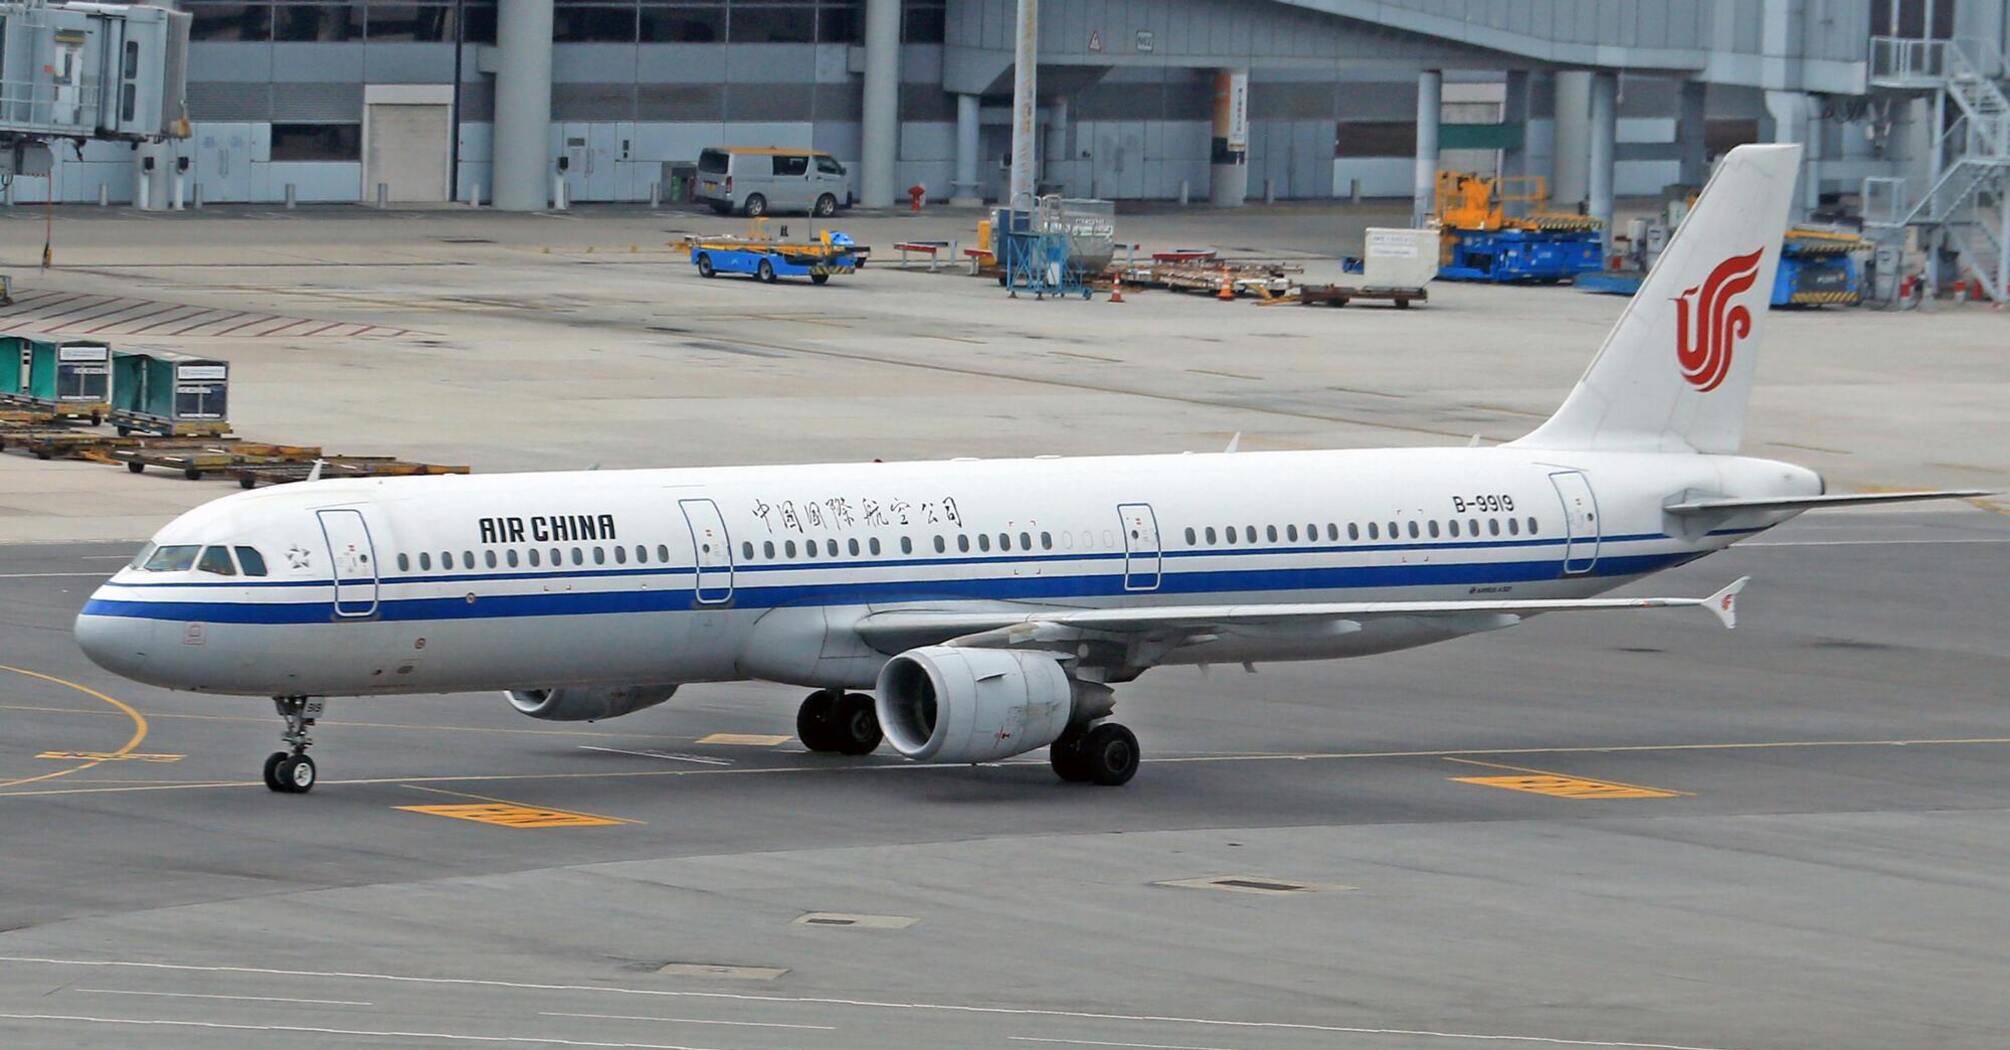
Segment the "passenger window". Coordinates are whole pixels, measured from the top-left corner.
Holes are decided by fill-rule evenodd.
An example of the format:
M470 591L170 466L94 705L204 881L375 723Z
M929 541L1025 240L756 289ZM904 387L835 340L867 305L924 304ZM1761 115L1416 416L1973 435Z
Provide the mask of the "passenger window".
M646 564L648 561L648 548L644 545L637 544L634 548L634 559L637 564ZM725 548L726 552L730 555L730 546L728 543Z
M551 548L549 552L550 565L554 567L563 567L563 553L561 549L557 548Z
M793 540L787 540L784 545L785 556L789 558L794 558L797 552L796 545Z
M1518 519L1509 518L1508 521L1508 530L1510 535L1519 535L1519 524Z
M1460 523L1455 519L1451 519L1447 526L1450 536L1457 538L1460 534Z
M1357 523L1349 523L1348 528L1348 537L1350 541L1358 541L1359 537L1359 528Z
M775 546L772 541L764 541L762 548L763 557L770 560L774 559L776 555L776 551ZM667 555L663 560L667 562Z
M542 564L540 554L537 549L533 548L527 551L528 564L532 567L538 567Z
M617 564L627 564L627 555L626 548L618 545L613 548L614 559Z
M421 552L418 556L418 564L421 571L429 571L431 567L431 560L429 552Z
M661 544L656 545L657 562L667 564L670 560L669 552L667 545Z
M401 572L409 571L410 568L408 555L404 553L397 554L398 567ZM206 551L203 561L205 571L214 571L207 568L208 556L208 551ZM220 550L220 548L211 548L208 550Z
M1042 550L1051 550L1053 546L1051 533L1043 531L1040 536ZM1188 533L1189 543L1191 543L1193 535L1189 528Z
M606 553L604 548L597 546L592 549L593 553L593 561L595 565L604 565L606 562Z
M1278 531L1275 525L1268 525L1265 534L1268 542L1273 543L1278 542Z
M1000 533L998 541L1000 551L1008 551L1012 549L1011 542L1011 537L1009 533Z
M751 541L743 541L743 557L747 560L751 561L755 555L755 548Z
M1533 535L1537 534L1538 528L1538 520L1532 516L1527 519L1527 530L1529 535Z
M902 536L900 541L902 554L911 554L913 550L912 539L907 536Z
M1217 535L1216 530L1212 527L1205 527L1204 534L1206 542L1211 545L1217 542Z
M1020 549L1030 551L1032 547L1030 534L1025 532L1021 532L1018 537L1020 546Z
M1296 524L1291 524L1287 526L1287 533L1286 537L1289 542L1298 542L1298 530Z
M1250 525L1246 527L1246 538L1249 543L1253 543L1257 542L1257 530L1255 526Z
M174 545L160 547L155 550L144 567L147 571L172 572L189 570L194 564L200 547L196 545Z
M959 534L957 538L958 546L960 552L970 552L970 542L967 534Z
M261 554L254 548L247 546L237 546L235 550L238 561L243 571L244 575L254 577L263 577L268 574L266 564Z
M868 552L872 555L876 556L881 554L882 549L880 541L875 537L868 540ZM902 541L904 549L908 542L906 537L902 537Z
M1407 523L1408 533L1410 538L1415 539L1420 537L1420 530L1417 522L1413 520Z
M933 539L934 550L938 553L946 553L946 544L943 536L937 534Z
M219 546L212 546L204 549L196 566L199 571L225 576L237 576L236 569L232 561L227 547ZM400 554L401 568L404 556Z
M510 549L505 552L505 559L508 566L513 568L519 566L520 560L518 552L514 549Z
M1370 521L1367 527L1367 532L1369 540L1377 540L1380 538L1378 524Z
M1237 530L1234 526L1230 526L1224 529L1224 536L1227 543L1231 545L1235 544L1238 538L1238 534Z
M497 557L495 551L489 550L484 552L484 558L487 569L494 569L498 567Z
M979 550L988 552L991 546L989 534L984 534L980 533L978 536L978 544Z
M1398 524L1393 521L1387 522L1387 529L1388 537L1392 540L1400 538L1400 530Z
M1339 528L1337 523L1329 523L1327 526L1328 537L1329 541L1337 542L1339 538ZM1350 523L1350 529L1355 528Z
M1428 535L1434 539L1440 537L1440 523L1435 519L1428 521ZM1412 522L1413 536L1414 532L1415 524Z
M860 544L856 538L850 538L847 542L847 547L850 555L857 557L860 553Z
M1489 519L1488 523L1488 535L1497 537L1500 533L1499 519Z

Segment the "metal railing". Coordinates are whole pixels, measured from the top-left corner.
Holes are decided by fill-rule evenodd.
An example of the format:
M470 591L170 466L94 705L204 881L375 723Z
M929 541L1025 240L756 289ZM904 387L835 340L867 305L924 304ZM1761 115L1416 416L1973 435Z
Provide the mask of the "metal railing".
M99 117L100 89L96 79L86 78L71 84L10 80L0 81L0 130L53 130L71 133L92 131L97 126Z

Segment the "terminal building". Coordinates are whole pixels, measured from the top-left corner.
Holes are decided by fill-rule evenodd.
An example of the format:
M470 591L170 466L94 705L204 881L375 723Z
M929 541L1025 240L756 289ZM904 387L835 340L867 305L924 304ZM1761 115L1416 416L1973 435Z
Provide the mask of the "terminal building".
M1905 178L1916 200L1945 166L1935 149L1951 122L1949 49L1983 78L2002 78L2010 0L1046 0L1038 6L1038 183L1071 196L1210 202L1424 196L1435 168L1546 176L1552 201L1609 213L1610 199L1702 183L1711 157L1743 141L1805 142L1802 204L1860 191L1865 178ZM673 198L703 147L720 145L812 147L845 164L859 203L885 207L920 185L931 199L999 200L1005 189L1017 0L468 0L388 3L315 0L183 0L193 19L186 80L191 136L157 147L205 202L375 201L480 201L517 209L546 207L561 180L572 202ZM97 142L58 151L48 177L17 177L16 200L127 201L134 196L134 146Z

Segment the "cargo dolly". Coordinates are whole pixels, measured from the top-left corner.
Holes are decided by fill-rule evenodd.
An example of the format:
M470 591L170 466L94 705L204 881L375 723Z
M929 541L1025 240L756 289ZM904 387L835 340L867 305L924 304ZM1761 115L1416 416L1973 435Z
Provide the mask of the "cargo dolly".
M787 242L727 236L713 237L686 236L685 241L692 262L702 277L711 278L723 273L748 274L766 283L773 283L783 276L808 276L813 284L824 285L833 274L850 274L863 267L870 252L868 247L856 244L848 234L823 230L815 242Z

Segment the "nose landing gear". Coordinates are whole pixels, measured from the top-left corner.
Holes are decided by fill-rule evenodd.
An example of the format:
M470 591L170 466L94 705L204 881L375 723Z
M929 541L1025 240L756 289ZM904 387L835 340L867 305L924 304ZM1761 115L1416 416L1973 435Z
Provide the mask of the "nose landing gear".
M323 712L324 698L294 697L274 697L275 709L288 723L281 739L291 749L270 754L264 763L264 779L268 789L280 793L305 793L311 790L318 778L314 760L307 753L311 741L307 730Z

